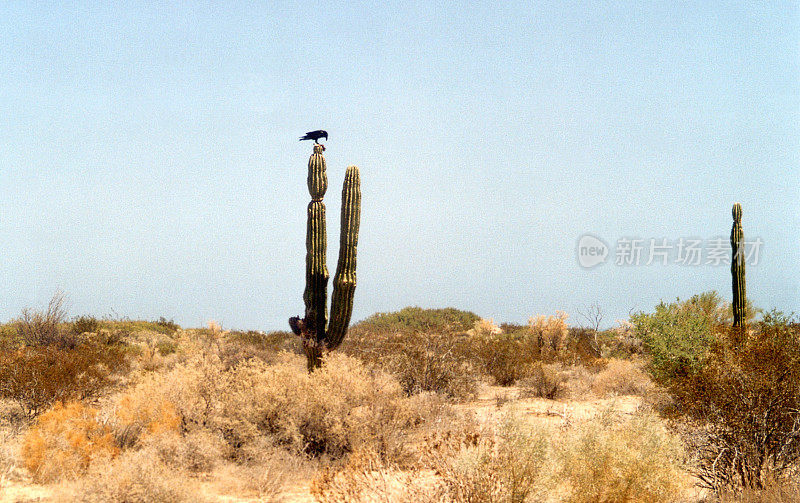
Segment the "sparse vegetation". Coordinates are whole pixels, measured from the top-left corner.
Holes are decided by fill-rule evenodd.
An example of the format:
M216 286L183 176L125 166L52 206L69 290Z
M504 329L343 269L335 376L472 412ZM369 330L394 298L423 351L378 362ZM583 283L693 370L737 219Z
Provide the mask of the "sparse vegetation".
M315 372L308 374L297 336L287 332L229 331L212 322L208 328L185 330L151 322L76 319L59 327L79 335L74 346L23 344L15 323L3 333L8 349L0 350L4 418L0 429L17 436L19 462L4 454L3 467L13 474L16 464L41 483L75 480L59 498L68 501L198 501L193 478L216 479L207 500L234 494L276 499L298 466L318 502L383 501L413 502L538 501L558 495L557 501L684 501L690 472L718 492L720 501L731 501L732 494L755 501L784 501L795 490L788 480L797 470L792 387L793 374L774 370L799 367L792 354L798 326L778 313L768 313L746 338L727 330L718 297L705 295L634 316L633 322L596 334L599 348L619 356L599 359L596 353L581 355L576 342L587 334L568 328L565 315L532 317L528 325L498 324L463 311L410 309L373 316L353 327L340 355L329 355ZM617 398L657 411L668 401L671 421L683 434L693 458L687 458L665 421L643 411L630 416L613 412ZM726 458L726 449L746 454L761 452L770 460L749 485L730 479L743 469ZM761 450L740 440L763 430L745 428L757 412L766 418L776 438ZM575 416L570 408L583 402L611 408L599 415ZM669 341L693 341L701 333L706 350L688 353ZM471 402L486 389L494 389L489 401ZM471 412L479 402L489 416L478 419ZM519 403L540 411L523 413Z

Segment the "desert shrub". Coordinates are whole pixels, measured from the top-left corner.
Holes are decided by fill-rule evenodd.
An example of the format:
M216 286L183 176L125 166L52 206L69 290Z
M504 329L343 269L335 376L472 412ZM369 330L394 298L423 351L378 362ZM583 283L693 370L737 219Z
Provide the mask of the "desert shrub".
M166 465L178 470L186 470L197 473L211 471L222 459L225 453L224 439L209 430L198 430L182 435L176 431L167 431L155 434L147 435L142 442L143 448L152 452Z
M18 478L20 472L25 470L20 465L18 453L19 449L19 436L12 430L4 428L0 430L0 492L6 485L8 480L14 478Z
M568 332L568 338L566 346L566 352L574 362L591 362L601 356L601 350L598 339L600 333L592 328L569 327Z
M409 395L425 391L432 391L457 399L467 399L475 395L477 387L473 370L468 359L464 357L464 345L467 340L447 333L421 332L391 332L363 333L348 336L349 341L343 348L345 353L355 357L371 366L392 374L398 379L404 391Z
M326 467L315 476L310 485L310 493L318 503L371 503L376 501L398 503L444 503L444 489L438 481L423 477L418 469L404 470L387 463L374 453L359 451L350 455L346 463L340 467Z
M87 315L82 315L73 319L71 329L74 335L80 335L86 333L95 333L99 331L100 323L95 317Z
M565 385L567 377L561 374L559 364L546 364L538 361L531 365L526 377L520 381L521 397L535 397L549 399L554 399L564 395L566 390Z
M553 361L567 349L569 332L566 322L567 314L558 310L555 316L540 315L529 318L529 329L531 333L531 340L541 359L547 361Z
M496 325L492 319L485 319L481 318L474 323L472 328L466 333L470 335L487 336L495 336L500 334L503 332L501 328L497 325Z
M656 381L666 385L675 380L692 373L701 367L704 358L712 340L711 332L712 324L708 314L690 299L690 301L667 304L663 302L656 306L655 312L651 314L640 312L631 316L635 336L640 339L651 358L649 370Z
M601 397L620 395L637 395L642 396L651 391L654 385L648 376L640 369L641 363L613 358L608 360L607 364L604 369L595 376L592 385L592 391L597 395Z
M502 333L513 333L522 330L526 329L526 325L510 322L503 322L498 325Z
M165 503L202 502L206 500L197 490L197 483L189 479L181 472L163 463L159 457L148 449L126 451L110 463L94 463L88 473L75 488L75 492L70 499L76 502L95 503L149 503L154 502Z
M93 336L93 340L101 344L110 345L126 345L125 337L130 334L120 330L113 330L99 329Z
M117 319L105 318L99 321L101 329L105 329L111 331L119 331L126 334L133 334L141 332L154 332L169 336L173 335L181 328L170 320L165 320L163 317L155 321L133 320L126 318L121 318Z
M386 374L371 371L355 359L332 354L322 367L310 375L299 371L295 364L266 365L257 361L248 362L236 368L232 374L231 385L226 391L223 413L230 418L230 428L226 431L228 438L260 432L269 434L275 441L299 453L338 457L357 448L370 448L388 459L400 458L405 448L405 438L413 427L425 421L427 413L423 408L411 406L414 402L405 396L398 382Z
M456 502L499 502L520 503L537 496L537 484L546 461L550 447L548 441L552 433L549 429L539 426L534 426L519 419L518 415L512 411L503 418L494 437L484 437L474 445L466 446L450 455L434 457L434 469L443 482L450 500Z
M732 490L728 489L722 490L715 501L719 503L795 503L800 501L800 481L797 479L793 480L776 481L769 479L764 483L764 487L760 489L754 488L746 488L738 490Z
M302 354L302 350L299 342L299 338L289 331L273 331L265 333L260 331L249 331L230 331L225 335L228 342L251 346L262 350L272 352L287 351Z
M560 372L561 378L563 382L562 386L563 390L557 397L569 397L579 399L585 399L588 395L592 393L592 386L596 374L582 365L573 365L571 366L563 366Z
M177 432L181 425L181 419L174 405L162 396L147 396L147 386L140 386L123 394L118 398L114 411L114 432L118 445L125 448L137 445L145 436Z
M512 385L530 372L530 367L535 361L542 360L550 362L568 359L569 330L566 324L566 314L558 312L556 316L538 316L530 318L529 326L507 325L509 331L497 334L497 330L481 329L477 323L464 347L467 349L462 351L462 355L465 360L471 360L480 372L493 378L498 385L505 386Z
M361 333L368 332L372 334L402 332L406 333L421 332L456 333L468 331L481 318L473 313L452 308L436 309L425 309L417 307L407 307L397 312L385 313L377 313L351 327L350 332L359 337Z
M617 326L612 329L602 331L598 333L598 341L601 357L608 358L628 359L636 355L642 354L644 350L642 340L636 337L634 326L630 321L624 320L617 320Z
M267 362L274 362L281 351L297 354L303 354L301 340L291 332L285 331L275 331L267 333L256 331L230 331L225 333L220 342L220 356L226 367L232 367L245 360L257 358Z
M70 350L54 346L25 347L15 350L0 351L0 397L18 401L29 415L35 415L58 401L81 400L96 396L109 386L114 383L114 373L126 372L128 365L123 348L86 342Z
M381 372L370 370L357 360L341 355L332 355L321 368L309 376L299 356L285 354L272 363L257 359L246 360L228 369L217 355L202 353L166 372L145 375L139 383L121 395L117 400L114 426L118 436L133 445L141 441L155 425L180 425L176 428L183 436L202 430L225 440L224 455L243 460L249 447L263 437L298 454L339 457L359 447L367 446L388 459L401 460L407 451L407 438L415 429L424 425L439 407L432 396L422 395L408 398L395 378Z
M37 482L48 482L66 478L73 478L84 473L92 461L99 458L111 458L117 455L119 451L109 427L98 421L97 415L98 411L79 402L73 402L63 405L59 401L52 409L38 417L35 423L25 435L22 446L21 455L25 465Z
M216 426L224 388L229 378L217 354L201 352L180 363L175 364L173 368L162 373L149 373L142 376L138 383L117 397L114 407L115 424L118 429L137 441L142 433L168 431L177 429L185 433Z
M156 326L161 328L166 331L167 334L172 334L179 330L180 326L173 321L172 319L168 320L163 316L154 322Z
M18 340L16 325L13 321L12 323L0 324L0 351L3 351L17 348L21 345L21 341Z
M64 305L66 299L63 293L57 292L50 301L46 310L42 311L24 308L21 315L15 322L18 339L26 346L32 347L53 345L64 348L73 348L77 342L76 335L66 328L67 314Z
M682 470L683 451L680 440L669 432L655 415L640 414L626 420L608 411L599 416L574 426L572 430L563 433L554 443L554 453L555 463L549 466L550 470L548 483L553 490L557 488L564 492L564 501L572 503L617 502L636 502L647 503L680 501L689 482Z
M279 452L270 446L259 446L257 459L244 463L236 463L224 462L215 469L212 476L215 481L214 487L222 494L234 496L238 499L244 496L254 496L259 501L284 501L277 496L290 479L296 477L305 479L310 469L304 465L308 461L284 452Z
M525 375L532 363L538 355L538 351L534 351L535 347L531 342L530 335L525 329L514 333L497 335L489 334L477 334L468 339L469 349L468 357L476 361L481 372L493 378L496 383L501 386L510 386Z
M16 400L0 399L0 428L9 428L13 430L22 427L29 419L22 406Z
M165 356L177 352L178 346L176 342L172 340L159 340L156 344L156 348L158 352L161 356Z
M668 388L688 419L699 426L700 434L696 444L698 455L698 475L704 485L715 490L749 488L761 489L770 476L779 482L800 465L800 327L791 323L792 319L774 311L764 316L764 321L748 330L731 327L716 330L703 366Z

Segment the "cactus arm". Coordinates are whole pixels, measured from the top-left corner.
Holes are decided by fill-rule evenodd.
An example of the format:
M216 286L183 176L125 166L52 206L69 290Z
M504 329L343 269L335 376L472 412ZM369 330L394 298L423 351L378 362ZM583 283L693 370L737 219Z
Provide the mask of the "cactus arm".
M732 289L733 297L732 301L733 319L734 317L733 325L737 327L745 325L746 320L746 302L745 261L744 238L741 222L742 214L742 209L740 203L734 203L732 210L733 222L730 240L732 248L731 273L732 275Z
M360 223L361 196L360 187L360 175L357 166L349 166L346 172L342 194L341 223L339 256L336 273L334 279L334 288L332 298L330 325L326 334L327 349L332 350L340 345L346 333L352 314L354 293L356 286L356 264L358 235Z

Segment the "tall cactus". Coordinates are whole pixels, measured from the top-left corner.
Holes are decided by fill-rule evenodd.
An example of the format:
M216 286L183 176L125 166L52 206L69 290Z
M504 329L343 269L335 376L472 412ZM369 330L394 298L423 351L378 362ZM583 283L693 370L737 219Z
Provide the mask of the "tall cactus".
M298 317L290 318L289 323L294 333L302 337L309 372L321 365L323 352L333 350L340 345L346 333L352 313L354 293L356 285L356 257L360 215L360 177L358 168L354 166L347 167L342 194L340 249L332 299L330 324L328 323L327 302L327 286L329 275L326 263L326 250L327 244L324 197L327 187L326 163L323 155L324 147L316 143L308 164L308 187L312 199L308 207L306 271L306 285L304 293L305 316L302 320Z
M732 289L733 295L732 308L733 312L734 326L739 327L744 325L746 321L746 304L745 263L745 247L743 231L741 226L742 210L740 203L734 203L732 210L733 222L730 239L732 250L731 270L732 276Z

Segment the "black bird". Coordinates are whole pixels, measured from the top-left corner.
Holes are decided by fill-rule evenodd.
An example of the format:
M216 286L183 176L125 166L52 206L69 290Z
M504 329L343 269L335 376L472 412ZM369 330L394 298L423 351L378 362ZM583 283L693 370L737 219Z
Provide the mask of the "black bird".
M328 133L324 130L318 130L314 131L307 132L305 136L300 137L300 141L307 140L313 140L317 143L319 143L319 139L323 137L327 140L328 138Z

